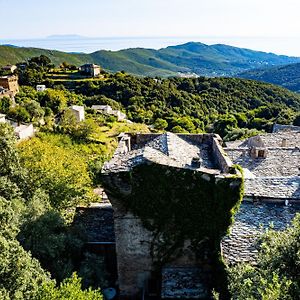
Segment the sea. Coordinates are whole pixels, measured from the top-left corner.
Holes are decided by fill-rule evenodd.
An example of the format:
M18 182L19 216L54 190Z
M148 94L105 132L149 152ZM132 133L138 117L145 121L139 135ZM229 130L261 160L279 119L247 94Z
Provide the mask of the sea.
M177 45L189 42L200 42L208 45L217 44L224 44L238 47L284 55L295 56L300 56L300 37L238 37L198 36L176 37L83 37L75 35L60 36L53 36L45 38L29 39L0 39L0 45L4 45L6 44L21 47L31 47L79 53L91 53L100 50L110 50L114 51L118 50L138 47L143 48L160 49L168 46Z

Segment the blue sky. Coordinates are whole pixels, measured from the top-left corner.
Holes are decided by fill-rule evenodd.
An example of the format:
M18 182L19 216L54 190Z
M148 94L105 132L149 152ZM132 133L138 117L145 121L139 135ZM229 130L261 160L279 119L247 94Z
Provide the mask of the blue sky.
M1 8L1 24L9 24L0 34L0 38L22 38L43 37L54 34L77 34L89 36L194 36L300 36L299 16L300 6L300 0L288 0L282 1L272 0L0 0Z
M1 14L1 24L7 24L0 34L0 39L14 39L39 38L59 34L75 34L92 37L165 36L192 36L249 37L266 37L281 38L294 37L300 39L299 13L300 9L300 0L294 0L195 0L0 0ZM286 45L287 53L292 46Z

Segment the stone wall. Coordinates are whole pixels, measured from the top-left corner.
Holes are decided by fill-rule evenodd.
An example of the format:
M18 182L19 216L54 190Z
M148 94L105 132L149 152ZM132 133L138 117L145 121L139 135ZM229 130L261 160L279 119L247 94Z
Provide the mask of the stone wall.
M232 162L223 149L220 143L220 139L217 138L219 137L216 137L212 138L212 144L213 156L214 158L218 164L219 168L221 169L223 173L228 173L232 167L233 166Z
M131 213L127 213L120 215L115 208L115 222L116 248L118 272L118 279L120 292L120 296L123 298L129 298L137 296L144 286L146 281L150 279L152 268L152 259L150 253L150 247L152 239L152 234L142 226L141 221Z

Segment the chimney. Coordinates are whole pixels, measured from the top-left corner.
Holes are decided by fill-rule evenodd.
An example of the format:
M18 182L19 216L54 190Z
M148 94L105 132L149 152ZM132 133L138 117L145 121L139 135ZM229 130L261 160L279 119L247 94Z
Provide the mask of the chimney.
M201 166L201 159L198 157L193 157L191 162L191 166L194 168L200 168Z
M287 139L285 138L283 138L281 143L281 147L287 147Z

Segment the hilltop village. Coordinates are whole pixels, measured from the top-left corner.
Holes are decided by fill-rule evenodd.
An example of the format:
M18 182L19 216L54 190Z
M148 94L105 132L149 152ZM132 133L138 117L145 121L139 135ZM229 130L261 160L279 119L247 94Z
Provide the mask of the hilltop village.
M15 243L14 248L23 253L29 272L35 272L27 287L4 285L6 299L15 299L22 289L27 291L29 299L43 299L51 293L58 299L64 295L63 288L69 285L84 299L217 299L244 299L248 275L261 276L259 282L267 282L268 289L283 295L296 295L299 289L293 258L289 259L291 273L283 276L281 284L274 283L275 277L283 275L279 272L270 279L260 269L262 248L274 237L291 232L293 221L300 209L300 133L299 118L300 96L272 86L235 79L175 78L136 78L123 72L111 74L92 63L76 67L65 62L55 67L49 58L42 55L16 65L2 66L0 81L0 204L10 215L0 219L5 226L0 228L4 243ZM4 275L11 280L28 276L23 268L15 267L20 263L8 246L5 251L12 262ZM265 290L256 282L247 291L263 295ZM239 282L234 275L246 276ZM246 94L247 89L251 90L251 97Z

